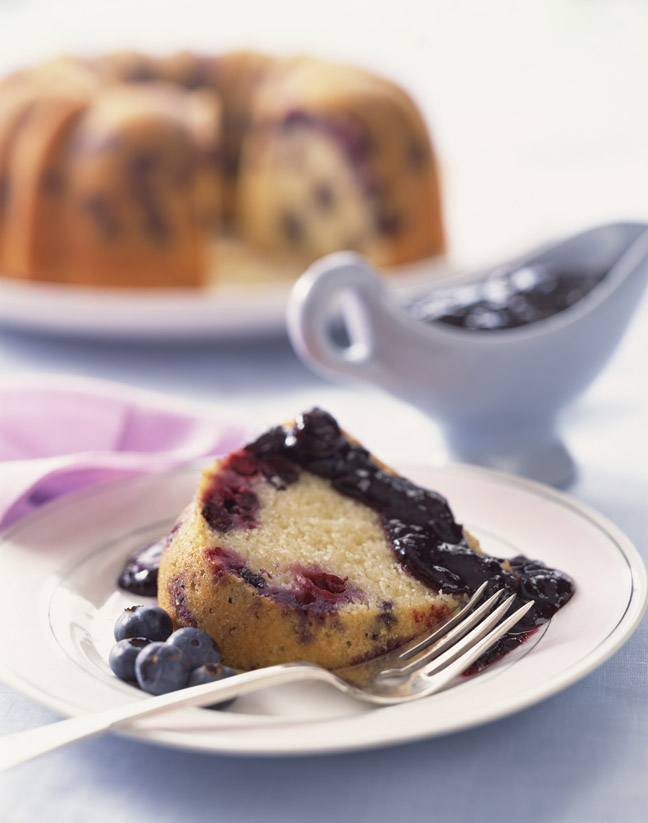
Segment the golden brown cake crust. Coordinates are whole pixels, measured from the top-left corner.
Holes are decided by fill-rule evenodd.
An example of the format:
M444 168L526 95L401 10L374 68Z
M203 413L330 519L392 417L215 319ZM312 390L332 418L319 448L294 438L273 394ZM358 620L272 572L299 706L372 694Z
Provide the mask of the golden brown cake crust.
M202 282L209 229L205 224L206 212L213 210L217 192L215 184L207 194L203 185L210 171L209 160L204 149L205 137L199 133L198 125L210 141L217 145L219 130L219 110L208 101L196 99L197 93L183 93L173 86L160 83L149 89L141 85L118 84L106 89L99 101L84 113L77 126L69 172L67 193L71 206L68 218L69 233L74 240L70 247L67 279L71 282L99 285L110 281L115 286L197 287Z

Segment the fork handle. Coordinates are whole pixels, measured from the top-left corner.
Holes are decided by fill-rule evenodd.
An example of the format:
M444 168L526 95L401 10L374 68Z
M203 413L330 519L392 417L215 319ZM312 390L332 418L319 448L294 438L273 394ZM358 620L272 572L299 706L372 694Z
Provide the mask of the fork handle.
M241 696L261 689L306 679L324 681L333 684L337 679L330 672L306 663L287 663L248 672L214 683L199 685L158 696L150 697L111 709L58 721L47 725L0 737L0 772L40 755L76 741L88 738L140 719L185 706L203 706Z

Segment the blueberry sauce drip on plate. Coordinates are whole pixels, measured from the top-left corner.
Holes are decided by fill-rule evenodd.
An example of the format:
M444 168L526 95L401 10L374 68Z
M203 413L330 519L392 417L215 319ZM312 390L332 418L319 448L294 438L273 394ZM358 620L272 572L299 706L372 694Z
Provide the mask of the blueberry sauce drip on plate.
M568 309L583 298L604 279L607 272L598 270L562 271L552 265L534 265L522 267L503 267L495 270L483 280L453 288L440 289L410 301L405 307L411 315L427 323L441 322L474 331L494 331L515 328L540 321Z
M156 597L158 586L158 573L163 551L173 538L182 524L184 517L184 512L175 522L171 530L166 536L151 544L146 545L127 559L118 578L117 583L120 588L133 594L146 597Z
M119 587L134 594L146 597L157 597L158 572L162 554L168 540L162 539L144 548L129 558L123 568L118 579Z

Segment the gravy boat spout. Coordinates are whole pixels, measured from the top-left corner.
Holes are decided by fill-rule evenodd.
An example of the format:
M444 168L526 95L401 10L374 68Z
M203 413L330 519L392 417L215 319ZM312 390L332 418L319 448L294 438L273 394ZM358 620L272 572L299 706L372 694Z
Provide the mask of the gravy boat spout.
M591 290L567 308L535 322L497 330L474 330L437 321L428 323L414 317L361 256L348 252L336 253L314 263L294 286L287 312L288 332L296 352L314 371L336 380L368 382L418 407L441 425L450 451L454 458L519 474L564 487L573 477L575 465L557 433L557 419L564 406L576 398L597 376L620 342L648 280L648 224L616 223L589 230L506 263L517 268L548 265L572 274L596 268L607 273ZM438 281L428 286L428 291L484 280L486 273ZM334 330L341 314L345 329L344 344Z

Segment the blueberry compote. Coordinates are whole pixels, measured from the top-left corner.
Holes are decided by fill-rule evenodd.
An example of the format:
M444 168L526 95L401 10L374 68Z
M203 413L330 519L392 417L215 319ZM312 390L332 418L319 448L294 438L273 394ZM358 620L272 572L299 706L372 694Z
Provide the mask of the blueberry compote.
M531 599L535 601L535 606L489 656L489 661L498 657L522 641L532 630L549 619L574 593L573 583L567 576L537 561L521 556L509 560L510 571L497 558L476 553L467 544L461 525L457 523L446 500L438 493L421 488L406 479L383 470L371 457L367 450L347 439L334 419L324 411L315 409L300 416L293 428L274 428L247 447L247 451L262 461L284 459L330 481L336 490L365 504L378 513L399 561L411 574L434 589L453 594L470 594L488 580L487 594L501 588L517 595L519 601L512 609Z
M163 539L146 547L128 559L118 579L118 584L121 588L134 594L149 597L156 597L157 590L158 571L163 550L167 541Z
M606 275L607 271L562 271L551 265L535 265L522 267L503 267L492 272L483 280L450 289L441 289L413 300L406 305L406 310L415 317L428 323L440 322L476 331L493 331L513 328L537 322L567 309L587 295Z

